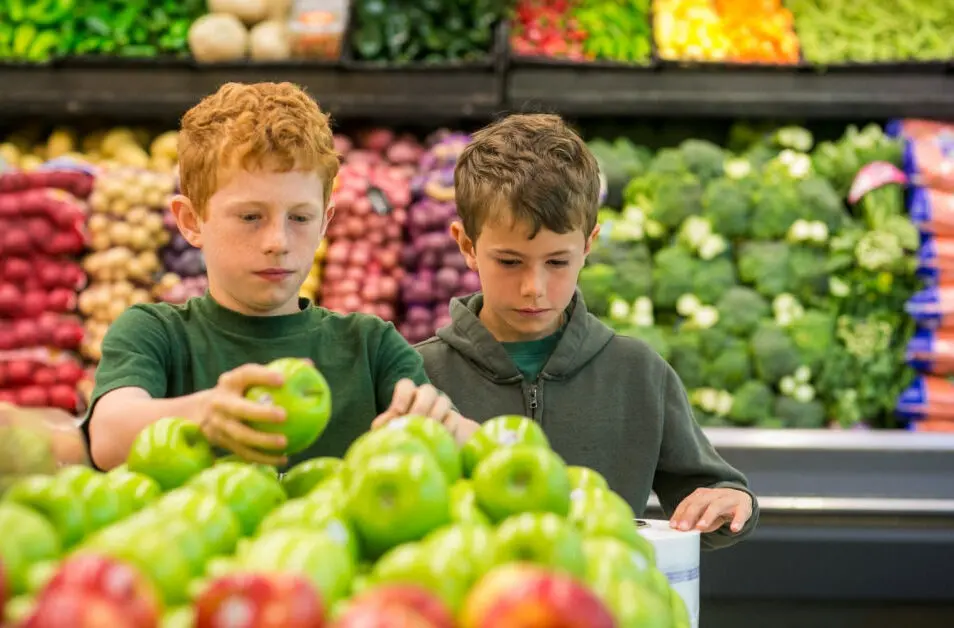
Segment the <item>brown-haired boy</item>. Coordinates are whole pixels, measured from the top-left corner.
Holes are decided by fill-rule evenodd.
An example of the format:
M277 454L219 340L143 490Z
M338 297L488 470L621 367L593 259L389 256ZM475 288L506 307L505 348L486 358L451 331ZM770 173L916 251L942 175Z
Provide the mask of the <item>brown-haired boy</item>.
M501 414L524 414L540 422L555 449L570 464L588 466L602 473L639 514L645 509L651 490L655 490L674 528L703 530L706 548L728 546L752 530L757 522L757 503L742 474L720 458L695 422L681 381L670 366L641 341L617 335L588 312L575 284L598 231L599 173L597 162L580 137L555 115L512 115L478 132L459 158L455 173L457 211L461 219L451 229L469 266L479 273L483 292L451 302L452 324L438 331L437 336L417 346L432 382L452 398L462 414L480 422Z
M339 456L374 420L407 413L419 413L461 426L449 400L429 384L420 357L389 323L364 315L339 316L297 297L335 209L330 202L333 182L339 166L327 117L303 91L288 83L228 84L184 115L179 141L181 192L171 207L184 238L204 252L210 292L181 306L165 304L138 305L126 311L114 322L105 338L86 424L92 459L102 469L122 464L136 435L146 426L164 416L181 416L198 422L211 442L253 461L279 465L288 462L274 451L284 448L284 436L254 430L248 422L283 421L283 410L245 401L243 391L256 384L280 385L280 377L262 365L279 357L308 358L323 372L333 392L333 416L320 441L289 462L324 455Z

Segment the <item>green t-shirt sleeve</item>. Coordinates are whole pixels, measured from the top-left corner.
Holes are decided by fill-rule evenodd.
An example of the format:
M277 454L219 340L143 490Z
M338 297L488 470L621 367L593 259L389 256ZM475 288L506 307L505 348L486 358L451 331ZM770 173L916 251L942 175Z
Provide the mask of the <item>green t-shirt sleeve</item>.
M390 406L393 396L394 389L398 381L405 378L410 379L420 386L430 382L424 368L423 359L417 351L403 338L392 324L388 323L383 332L376 354L376 367L374 371L376 394L376 406L379 413L384 412Z
M119 388L132 387L142 388L155 398L164 398L167 392L167 378L170 350L168 334L157 314L142 306L133 306L122 313L110 326L102 344L102 356L95 373L95 386L84 422L88 420L97 401L104 395Z

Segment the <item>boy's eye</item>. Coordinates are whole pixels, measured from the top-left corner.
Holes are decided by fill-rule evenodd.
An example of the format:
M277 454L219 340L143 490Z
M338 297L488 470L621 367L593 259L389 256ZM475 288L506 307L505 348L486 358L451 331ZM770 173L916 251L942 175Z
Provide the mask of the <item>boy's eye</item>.
M553 266L560 267L564 267L568 266L569 262L570 261L564 260L550 260L549 263Z
M245 222L251 222L258 219L258 214L241 214L240 219Z
M307 215L291 215L291 220L296 222L303 223L309 222L311 220L311 216Z
M513 267L519 265L520 261L515 259L505 259L501 258L497 260L500 265L507 267Z

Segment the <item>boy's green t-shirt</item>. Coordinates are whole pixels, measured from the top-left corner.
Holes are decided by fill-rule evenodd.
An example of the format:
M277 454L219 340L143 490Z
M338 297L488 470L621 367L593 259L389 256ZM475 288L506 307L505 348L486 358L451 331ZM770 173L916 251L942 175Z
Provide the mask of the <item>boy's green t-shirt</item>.
M172 398L215 387L220 375L247 363L266 363L281 357L310 358L326 378L332 391L332 417L323 435L312 447L291 457L288 464L320 456L341 456L352 442L370 427L371 421L391 404L395 383L406 377L420 385L428 382L421 357L388 322L361 314L339 315L301 299L301 312L281 316L259 317L246 316L223 307L208 295L181 304L144 304L129 308L111 325L102 345L102 358L96 371L94 389L87 420L98 399L112 390L125 387L143 387L153 398Z

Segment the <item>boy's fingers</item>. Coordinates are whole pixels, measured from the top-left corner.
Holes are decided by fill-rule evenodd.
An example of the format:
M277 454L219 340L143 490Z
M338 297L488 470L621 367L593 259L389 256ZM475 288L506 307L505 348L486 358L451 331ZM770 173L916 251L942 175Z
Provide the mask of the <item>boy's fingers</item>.
M442 414L437 414L440 409L440 400L441 396L435 387L428 385L419 387L415 392L414 399L408 414L427 416L440 420L446 413L449 408L449 404Z
M239 420L258 422L279 423L285 421L286 415L284 408L267 404L257 403L238 396L231 396L223 395L216 400L214 405L215 409L229 416Z
M415 383L409 379L401 379L395 386L391 404L386 414L391 414L395 416L400 416L409 413L410 408L415 399L417 387Z
M263 464L274 466L282 466L287 462L286 458L280 455L271 455L246 446L232 439L226 434L219 444L223 447L231 451L247 462Z
M279 434L275 434L258 431L249 426L237 421L228 421L222 425L222 431L232 440L243 445L258 449L277 451L283 450L287 443L286 436Z
M221 375L219 379L219 385L242 394L250 387L259 385L268 386L280 386L283 382L282 375L264 365L248 363Z
M732 503L724 499L717 499L707 507L700 517L695 527L702 532L711 532L720 528L724 523L727 515L731 514L732 510Z
M684 503L684 510L678 521L678 529L685 531L690 530L695 527L701 515L708 506L711 501L703 494L694 494L687 498Z
M730 527L730 528L733 533L737 533L741 531L750 517L751 517L751 506L743 503L736 506Z

